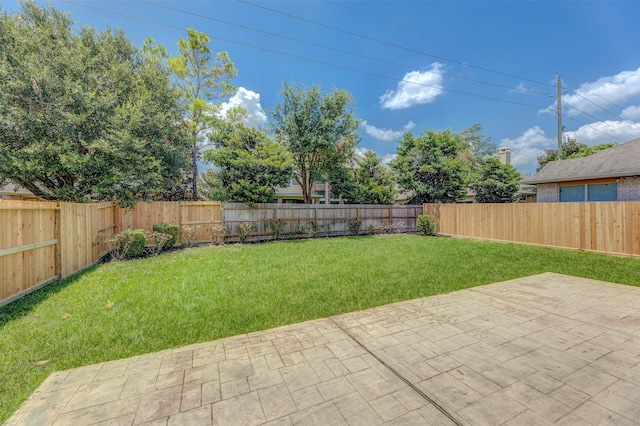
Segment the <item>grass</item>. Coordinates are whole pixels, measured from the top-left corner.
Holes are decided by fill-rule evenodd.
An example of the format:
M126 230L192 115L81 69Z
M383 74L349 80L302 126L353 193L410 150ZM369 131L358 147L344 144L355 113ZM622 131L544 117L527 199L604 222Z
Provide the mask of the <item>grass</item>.
M428 296L548 271L640 286L639 260L583 252L501 243L404 235L390 235L290 241L250 245L195 248L145 259L104 264L49 286L0 309L0 422L5 421L51 372L308 320L414 298Z

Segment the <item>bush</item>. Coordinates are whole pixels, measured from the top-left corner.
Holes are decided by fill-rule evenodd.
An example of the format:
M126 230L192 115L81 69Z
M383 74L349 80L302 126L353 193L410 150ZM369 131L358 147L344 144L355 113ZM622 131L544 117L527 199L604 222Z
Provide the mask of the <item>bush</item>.
M145 233L142 229L135 230L126 230L116 235L109 241L114 244L112 254L114 258L119 260L132 258L140 256L144 253L145 245L146 242Z
M151 231L153 232L145 232L146 246L148 253L154 256L157 255L166 248L167 243L172 237L171 235L163 232Z
M185 225L182 229L183 234L184 242L187 247L193 247L195 244L195 239L200 228L197 226L193 226Z
M236 228L237 231L239 236L239 242L244 243L252 231L255 230L255 225L251 223L240 223Z
M354 235L357 235L359 232L362 224L361 221L357 220L353 221L348 222L347 226L350 233Z
M274 240L278 240L281 236L283 234L286 223L280 220L277 220L269 222L269 226L273 234L273 236Z
M163 250L169 249L175 245L178 237L179 231L179 227L176 225L168 224L162 223L164 224L159 224L153 225L152 230L154 232L162 233L167 234L172 237L166 241L162 247Z
M210 227L211 240L212 244L217 245L223 245L224 243L224 239L226 231L226 227L221 224L217 224Z
M418 220L417 227L419 232L426 236L432 236L436 235L436 225L433 216L429 215L418 215Z

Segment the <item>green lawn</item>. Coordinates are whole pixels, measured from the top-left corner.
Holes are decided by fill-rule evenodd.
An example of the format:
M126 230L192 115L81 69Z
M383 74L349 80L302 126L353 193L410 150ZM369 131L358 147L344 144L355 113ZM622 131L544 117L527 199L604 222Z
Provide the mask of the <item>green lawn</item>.
M100 265L66 280L51 285L0 309L0 422L5 421L51 372L139 354L391 303L549 271L640 286L640 260L582 252L500 243L406 235L382 235L294 241L188 249L151 258Z

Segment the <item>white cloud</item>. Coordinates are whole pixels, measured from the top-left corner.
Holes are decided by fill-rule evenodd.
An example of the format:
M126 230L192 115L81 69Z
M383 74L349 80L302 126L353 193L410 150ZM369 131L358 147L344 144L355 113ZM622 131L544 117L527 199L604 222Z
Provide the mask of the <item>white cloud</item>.
M381 157L381 162L386 165L388 166L389 163L397 157L397 154L393 153L395 154L386 154Z
M242 107L246 112L246 117L242 121L247 127L260 127L267 123L267 117L260 103L260 94L247 89L243 87L239 87L235 95L230 98L228 102L222 103L220 113L223 117L232 107Z
M640 67L636 70L632 71L623 71L613 76L602 77L593 82L584 83L576 90L572 93L563 96L563 101L567 106L567 114L570 116L576 116L582 112L591 113L600 109L600 106L607 108L612 103L619 103L632 98L640 94Z
M548 137L542 129L538 125L528 129L521 135L513 139L507 138L501 140L500 147L509 147L511 150L511 163L520 170L526 173L534 173L537 166L537 157L544 155L546 149L555 148L557 144L557 140L553 138Z
M408 108L412 106L433 102L443 91L442 86L442 78L441 70L445 67L440 63L436 62L431 65L430 70L424 71L414 71L406 73L401 82L399 82L396 91L390 90L380 97L380 102L382 109L390 109L395 110Z
M629 106L623 110L620 116L622 118L628 120L636 120L640 121L640 106Z
M621 143L621 141L625 142L635 138L640 137L640 123L635 123L626 119L625 121L605 121L597 122L582 126L578 130L565 132L565 136L574 139L578 142L588 145L592 145L611 142Z
M361 124L367 134L372 137L379 140L386 141L391 141L399 139L405 133L409 131L415 127L415 123L410 121L403 126L402 130L396 130L381 128L368 124L365 120Z

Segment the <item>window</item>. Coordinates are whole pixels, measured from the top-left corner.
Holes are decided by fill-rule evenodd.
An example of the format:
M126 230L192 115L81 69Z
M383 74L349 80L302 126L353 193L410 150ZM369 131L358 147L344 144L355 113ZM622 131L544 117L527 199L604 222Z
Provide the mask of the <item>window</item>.
M585 201L585 185L574 185L570 186L560 186L560 202L581 202Z
M606 184L596 184L588 185L588 201L617 201L617 183L608 183Z
M577 185L560 186L560 194L559 198L560 202L579 202L590 201L594 202L599 201L617 201L617 182L611 182L613 183Z

